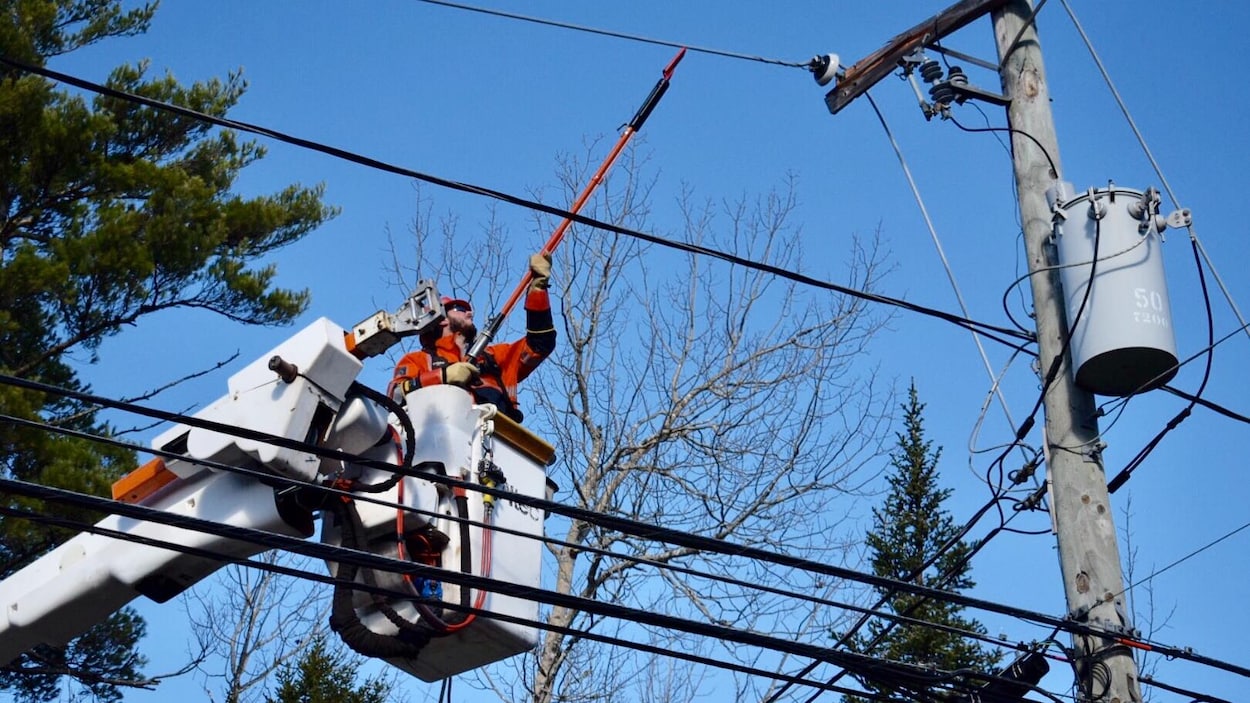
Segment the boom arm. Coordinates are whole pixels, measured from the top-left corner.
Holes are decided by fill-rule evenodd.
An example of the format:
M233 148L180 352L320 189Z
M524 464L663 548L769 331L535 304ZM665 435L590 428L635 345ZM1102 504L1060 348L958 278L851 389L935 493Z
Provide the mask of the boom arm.
M86 533L79 535L0 583L0 663L7 663L38 643L63 644L142 594L162 603L219 568L222 562ZM183 454L185 459L152 462L115 487L115 497L181 515L293 536L312 536L312 516L292 513L278 503L273 486L243 475L204 467L195 460L210 460L303 480L315 479L321 459L314 455L180 424L157 437L152 445ZM335 421L363 364L345 350L342 330L322 318L230 378L228 393L195 416L302 441L312 432L381 437L387 428L385 412L370 413L357 428L337 427ZM166 540L235 557L248 557L260 551L259 547L203 533L109 515L99 525L125 534ZM274 357L300 369L290 382L283 381L267 367Z
M114 498L179 515L295 537L313 536L316 509L323 513L322 540L336 545L538 587L542 516L508 501L452 490L427 478L431 473L498 486L533 497L547 495L545 468L553 456L550 446L452 385L414 390L402 407L355 383L366 356L376 355L399 339L438 322L443 312L433 285L424 284L395 314L378 313L349 333L323 317L230 377L226 394L194 416L198 419L292 440L284 447L221 430L180 424L155 437L152 446L178 458L152 460L114 485ZM140 595L162 603L208 576L229 560L249 557L264 549L256 544L159 523L109 515L97 525L118 534L170 542L203 550L194 555L98 534L82 533L0 583L0 666L39 644L64 645ZM382 658L426 680L435 680L530 649L538 641L534 628L484 618L449 617L443 614L443 596L487 613L505 613L514 618L537 618L537 604L498 594L475 593L428 578L418 582L392 574L329 564L329 570L348 584L336 587L331 625L359 652ZM367 491L382 503L323 498L320 485ZM351 583L385 584L395 596L374 598L352 588ZM314 447L368 459L360 465L319 456ZM397 433L405 433L414 455L402 458ZM294 481L309 485L296 491L282 490ZM493 524L508 530L495 535Z

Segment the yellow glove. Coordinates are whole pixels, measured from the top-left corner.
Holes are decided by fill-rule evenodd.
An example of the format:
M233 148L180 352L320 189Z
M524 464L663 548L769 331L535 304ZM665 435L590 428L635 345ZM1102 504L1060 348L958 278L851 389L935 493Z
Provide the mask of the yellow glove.
M549 286L549 280L551 272L551 254L536 253L531 255L529 262L531 277L530 290L546 290Z
M456 362L444 368L443 373L443 377L444 383L467 388L479 380L479 369L474 365L468 362Z

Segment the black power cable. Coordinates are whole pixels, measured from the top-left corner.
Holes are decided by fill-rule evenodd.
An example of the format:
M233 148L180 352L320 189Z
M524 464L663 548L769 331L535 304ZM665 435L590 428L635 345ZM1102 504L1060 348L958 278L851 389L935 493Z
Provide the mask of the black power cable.
M482 589L509 596L577 610L667 630L673 630L787 654L819 658L852 668L880 673L887 668L898 677L925 679L934 677L934 670L764 635L760 633L686 619L537 588L391 558L328 544L318 543L259 530L231 526L145 507L0 477L0 492L78 507L164 525L216 535L270 549L278 549L326 561L423 578L435 578L467 588ZM58 524L112 537L227 562L275 570L285 574L387 596L413 600L413 595L366 584L277 565L260 565L252 561L148 537L142 537L15 508L0 506L0 513ZM492 619L551 630L545 623L448 602L438 604L444 608L483 615ZM747 673L783 680L793 678L783 674L751 668ZM740 666L699 657L697 662L736 670ZM835 692L863 695L860 691L834 688ZM818 682L802 681L804 685L825 688ZM676 654L670 650L656 648L654 653ZM578 636L590 635L588 631L574 630Z
M661 541L701 551L755 560L804 570L822 575L953 603L960 606L983 610L1088 636L1106 636L1101 630L1065 618L873 575L789 555L662 527L627 518L609 515L445 476L426 473L418 476L432 482L489 495L541 511L553 512L645 539ZM364 460L346 453L317 447L273 435L115 401L105 398L0 374L0 382L56 394L165 419L181 418L186 424L247 437L329 458L351 461L367 466L393 471L400 467L383 462ZM1199 656L1182 649L1144 640L1135 641L1167 656L1206 663L1250 678L1250 669ZM0 490L10 483L29 486L34 490L57 492L57 489L0 479ZM472 575L456 574L454 578L464 578L469 587L480 585ZM119 503L119 514L121 509L152 510ZM32 421L5 416L0 419L28 423ZM114 502L91 496L84 496L84 500ZM300 545L304 542L282 537ZM99 510L99 505L93 503L90 508Z
M1108 484L1108 492L1113 493L1122 486L1153 451L1168 433L1190 416L1192 410L1199 401L1209 381L1213 363L1215 341L1213 316L1209 295L1202 263L1195 240L1191 240L1191 246L1205 305L1208 337L1208 344L1206 350L1204 372L1198 389L1188 404L1153 437L1147 444Z
M628 518L619 517L433 473L419 473L418 478L452 488L474 491L538 510L559 514L645 539L665 542L700 551L756 560L883 588L896 588L909 594L949 601L962 606L990 611L1051 626L1059 625L1063 620L1049 615L864 573L782 553L664 527ZM320 456L393 472L400 471L401 467L265 433L111 400L102 397L0 374L0 383L71 397L84 402L93 403L251 439ZM31 423L32 421L0 415L2 421Z
M812 61L794 62L768 58L723 50L701 47L608 30L513 13L443 0L419 0L430 4L547 26L651 44L683 49L692 52L764 63L786 67L801 68L805 70L811 70Z
M467 527L476 527L524 539L536 540L552 546L574 548L589 554L593 554L748 589L859 613L874 614L882 618L913 626L934 629L1000 646L1014 646L1014 643L971 631L890 613L882 613L866 607L722 575L597 547L570 542L505 526L392 502L347 490L204 459L192 459L176 452L153 448L81 431L0 414L0 421L143 453L153 454L163 458L182 460L222 472L234 473L280 485L287 488L323 493L327 496L356 500L432 519L441 519ZM424 478L426 474L416 473L415 477Z
M697 244L676 241L594 219L559 208L484 187L451 180L390 164L338 148L286 134L269 128L204 113L112 88L63 73L0 56L0 64L100 94L169 112L217 126L259 135L386 172L411 178L454 190L487 197L663 247L714 258L749 269L757 270L813 287L873 302L887 304L946 321L974 332L1001 344L1018 349L1022 346L1007 340L1013 338L1029 344L1034 336L1013 329L980 322L903 300L843 286Z

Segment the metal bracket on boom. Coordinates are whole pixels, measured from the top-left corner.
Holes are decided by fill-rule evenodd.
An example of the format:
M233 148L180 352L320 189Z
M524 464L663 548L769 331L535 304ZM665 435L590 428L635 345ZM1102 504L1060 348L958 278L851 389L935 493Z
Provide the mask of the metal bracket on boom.
M436 287L433 281L423 279L418 281L417 287L404 304L393 313L379 311L354 326L346 336L347 349L357 358L364 359L382 354L402 338L420 334L433 329L445 319L445 311Z

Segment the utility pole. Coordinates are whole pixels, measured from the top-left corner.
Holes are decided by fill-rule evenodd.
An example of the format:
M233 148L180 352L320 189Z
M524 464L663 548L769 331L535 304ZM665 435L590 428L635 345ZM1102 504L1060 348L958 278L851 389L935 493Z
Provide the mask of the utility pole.
M1052 508L1069 617L1075 622L1106 632L1106 636L1074 635L1074 655L1081 703L1141 703L1137 666L1125 641L1134 636L1123 600L1123 581L1116 535L1103 465L1093 395L1075 386L1067 346L1068 326L1059 277L1051 252L1052 215L1045 192L1060 181L1059 153L1031 0L962 0L895 37L884 47L835 75L839 79L825 99L833 115L898 67L916 49L934 48L943 38L984 15L991 13L1000 61L998 67L1012 133L1014 168L1036 318L1040 369L1045 379L1053 364L1060 364L1044 392L1044 438ZM821 85L832 78L836 55L814 58L810 67Z
M1123 601L1123 581L1116 534L1103 465L1093 395L1075 386L1070 370L1071 358L1066 347L1068 327L1058 273L1051 256L1051 213L1045 193L1062 175L1049 169L1059 169L1059 154L1041 53L1030 0L1012 0L992 12L1003 92L1011 101L1007 109L1009 126L1034 138L1012 131L1014 170L1034 303L1041 373L1045 374L1059 357L1060 368L1044 394L1044 436L1053 515L1069 616L1077 622L1108 631L1107 637L1074 635L1074 653L1080 691L1078 701L1125 703L1141 701L1136 662L1120 638L1128 636L1130 625Z

